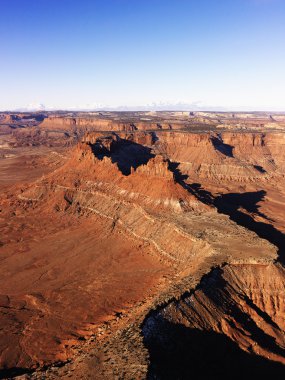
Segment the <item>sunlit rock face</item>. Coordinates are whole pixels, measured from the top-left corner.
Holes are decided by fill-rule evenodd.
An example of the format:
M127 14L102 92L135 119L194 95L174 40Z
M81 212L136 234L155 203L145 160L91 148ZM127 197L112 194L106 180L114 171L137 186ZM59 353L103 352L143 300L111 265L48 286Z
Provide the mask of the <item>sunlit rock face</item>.
M278 265L242 264L244 265L227 265L222 268L214 269L209 275L205 276L194 291L183 294L180 299L171 302L166 306L152 312L143 325L144 342L149 351L149 378L187 378L192 371L203 376L216 376L236 378L240 376L270 374L280 376L285 373L285 337L285 321L284 317L285 301L284 287L285 283L284 270L282 266Z
M25 373L33 379L66 377L107 379L184 378L194 377L245 378L268 374L283 379L284 359L284 286L285 239L284 206L285 202L283 121L267 114L185 113L93 113L60 112L54 113L0 115L0 260L0 358L1 376L10 378Z

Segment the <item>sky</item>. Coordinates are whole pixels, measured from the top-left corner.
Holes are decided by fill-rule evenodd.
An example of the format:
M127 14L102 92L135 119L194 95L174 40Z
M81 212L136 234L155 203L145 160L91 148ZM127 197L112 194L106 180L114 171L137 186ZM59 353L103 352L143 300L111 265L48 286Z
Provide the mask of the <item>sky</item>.
M149 107L185 107L191 109L262 110L285 111L285 0L0 0L0 110L43 108L48 109L91 109L113 107L130 108Z

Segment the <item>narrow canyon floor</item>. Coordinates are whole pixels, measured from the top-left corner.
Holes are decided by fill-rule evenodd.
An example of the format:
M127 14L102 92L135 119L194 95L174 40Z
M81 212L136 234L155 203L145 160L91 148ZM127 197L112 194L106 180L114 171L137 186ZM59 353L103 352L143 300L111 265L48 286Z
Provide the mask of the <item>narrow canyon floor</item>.
M78 379L182 379L201 378L234 379L272 376L277 380L285 377L285 221L285 116L260 114L173 113L128 113L84 114L0 115L0 378L43 379L71 378Z

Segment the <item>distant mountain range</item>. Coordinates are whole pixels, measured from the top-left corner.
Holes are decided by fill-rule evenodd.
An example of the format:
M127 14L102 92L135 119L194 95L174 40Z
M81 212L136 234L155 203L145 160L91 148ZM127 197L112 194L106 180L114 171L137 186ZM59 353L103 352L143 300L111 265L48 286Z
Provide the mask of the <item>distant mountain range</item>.
M47 106L41 103L37 104L30 104L26 106L22 107L16 107L12 109L2 110L2 111L25 112L54 111L62 110L67 111L84 111L88 112L95 111L165 111L205 111L228 112L234 111L235 112L252 112L256 111L279 112L285 112L285 105L283 111L279 108L274 109L267 107L260 108L260 107L255 108L249 107L227 107L203 105L201 102L195 102L191 103L181 102L174 103L166 102L159 102L157 103L152 103L144 105L139 105L129 106L125 105L117 106L112 106L95 103L71 107L63 107Z

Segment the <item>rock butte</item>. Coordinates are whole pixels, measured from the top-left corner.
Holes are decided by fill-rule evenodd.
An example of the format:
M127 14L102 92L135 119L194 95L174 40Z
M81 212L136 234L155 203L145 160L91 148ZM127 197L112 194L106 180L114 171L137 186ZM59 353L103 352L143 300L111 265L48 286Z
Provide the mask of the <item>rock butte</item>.
M233 378L268 375L283 378L285 374L285 297L284 290L285 232L284 215L285 193L285 115L263 113L153 112L120 113L102 112L84 113L76 112L0 114L0 228L0 324L0 378L61 378L188 379L190 373L206 377Z

